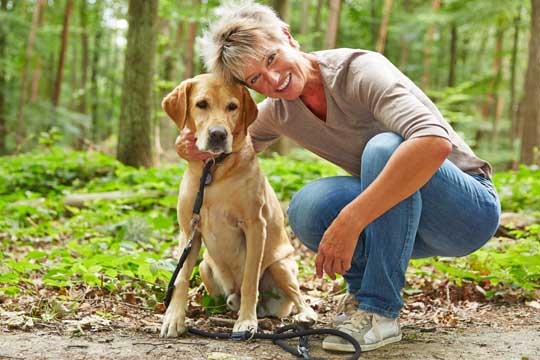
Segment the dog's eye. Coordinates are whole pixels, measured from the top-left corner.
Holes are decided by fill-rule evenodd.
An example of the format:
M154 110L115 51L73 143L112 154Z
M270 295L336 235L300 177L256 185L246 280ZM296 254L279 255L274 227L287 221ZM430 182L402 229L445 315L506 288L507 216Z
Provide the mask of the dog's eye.
M235 103L231 103L227 106L227 110L232 111L236 110L237 109L237 105Z
M206 109L208 106L208 104L206 100L201 100L196 103L196 106L201 109Z

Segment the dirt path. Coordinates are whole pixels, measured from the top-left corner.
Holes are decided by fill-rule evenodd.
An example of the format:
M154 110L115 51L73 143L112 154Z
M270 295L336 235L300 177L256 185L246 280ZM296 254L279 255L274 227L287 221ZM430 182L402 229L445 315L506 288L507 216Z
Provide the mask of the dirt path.
M401 342L363 355L362 359L446 359L450 360L465 359L485 360L507 359L540 359L540 310L523 305L507 306L482 306L471 310L470 305L454 308L453 315L445 314L441 317L435 317L427 312L417 313L410 311L402 317L403 331L404 338ZM210 353L220 352L232 355L246 356L252 359L293 359L277 347L266 341L250 342L217 341L191 336L186 336L179 339L160 339L151 327L141 328L137 331L130 330L114 325L115 331L101 329L85 331L83 336L71 336L60 330L66 326L55 328L49 327L40 327L36 325L30 332L6 328L0 329L0 359L56 359L60 360L97 359L207 359ZM345 356L325 352L320 349L320 339L313 339L311 342L313 349L311 354L329 359L345 359ZM146 319L145 323L159 325L159 319ZM448 324L436 319L453 317Z

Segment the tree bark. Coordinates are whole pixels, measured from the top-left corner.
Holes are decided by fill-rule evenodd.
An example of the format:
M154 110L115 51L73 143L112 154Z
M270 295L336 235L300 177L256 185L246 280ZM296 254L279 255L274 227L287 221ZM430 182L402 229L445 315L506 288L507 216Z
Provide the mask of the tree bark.
M277 13L282 20L286 22L288 21L289 13L289 11L288 0L271 0L271 5Z
M383 13L383 17L380 28L377 42L376 51L380 53L384 53L388 29L388 24L392 6L393 0L385 0Z
M320 49L322 46L322 42L321 21L321 16L323 4L324 0L317 0L317 6L315 18L315 26L314 30L316 34L316 36L314 46L316 49Z
M310 4L310 0L302 0L301 24L300 28L300 32L303 36L304 35L308 34L309 28L309 17Z
M21 144L25 136L24 115L24 107L26 103L27 96L28 70L29 64L32 60L33 48L39 25L42 10L45 5L45 0L38 0L35 5L32 18L32 23L27 45L21 77L21 93L18 106L15 136L17 146Z
M336 47L336 43L339 30L339 21L341 9L341 0L329 0L329 8L328 23L325 41L325 49L331 49Z
M153 165L152 118L152 97L157 31L157 18L158 0L141 1L135 0L129 0L128 19L129 26L127 38L127 42L122 93L121 110L119 125L117 154L118 160L127 165L148 167Z
M56 107L58 106L61 89L63 69L64 67L65 55L68 43L68 34L69 22L73 4L72 0L67 0L64 15L63 28L61 38L61 46L59 55L58 68L54 88L52 100L52 104Z
M503 45L504 33L505 31L501 24L497 32L495 56L493 64L493 69L496 75L496 76L491 97L491 102L495 101L494 116L492 130L491 147L493 151L495 150L498 142L499 134L500 121L503 109L504 103L502 96L499 94L499 90L502 79L502 59Z
M515 146L515 140L520 137L517 130L519 127L517 114L516 93L516 79L517 57L519 41L519 37L520 13L521 7L514 19L513 27L514 27L512 51L510 69L510 100L508 112L508 116L511 124L509 134L509 143L512 150L514 150Z
M452 88L455 84L456 73L457 57L457 51L458 35L456 23L452 23L451 28L450 54L450 63L448 79L448 86Z
M482 110L482 116L486 119L488 118L491 112L494 99L494 94L496 90L498 79L497 79L500 75L500 70L502 46L504 31L501 27L502 26L500 23L497 27L496 35L495 48L495 55L493 59L492 66L492 70L495 77L494 81L492 82L491 91L487 95Z
M378 1L376 0L371 0L370 3L371 25L370 24L371 35L372 49L376 49L377 39L377 22L378 18L377 13L377 9Z
M6 120L5 113L6 115L5 103L6 85L5 72L4 67L0 67L0 155L3 155L7 153L6 144L7 131L6 124ZM5 56L7 30L4 26L0 26L0 58L4 60ZM2 11L5 12L7 11L7 0L2 0L0 4Z
M198 20L193 20L189 22L188 27L184 59L184 70L183 79L187 79L194 76L194 50L198 24ZM202 0L192 0L193 6L200 6Z
M531 0L531 27L529 45L529 54L527 70L525 77L523 107L523 128L521 158L521 162L528 165L539 164L539 152L538 148L539 144L540 108L539 104L540 94L540 63L540 0Z
M432 47L435 30L435 25L433 24L428 27L426 38L426 42L424 48L423 54L424 58L423 63L423 71L422 78L421 82L422 88L426 88L429 86L430 76L431 59L432 51L431 47ZM433 12L437 12L441 6L441 0L433 0L432 4L432 8Z
M86 100L86 89L88 66L88 39L87 16L87 0L81 0L79 9L80 11L81 33L81 79L80 84L81 92L79 102L79 111L82 115L87 113Z
M409 57L410 51L410 47L408 42L404 34L400 34L400 50L399 67L403 72L407 65ZM411 0L404 0L403 6L406 13L410 13L411 7Z
M92 57L91 68L90 80L91 84L90 92L91 98L91 130L92 141L96 144L99 140L99 97L97 79L99 70L98 69L101 49L102 33L101 27L96 30L94 41L94 45ZM99 14L99 8L98 11Z

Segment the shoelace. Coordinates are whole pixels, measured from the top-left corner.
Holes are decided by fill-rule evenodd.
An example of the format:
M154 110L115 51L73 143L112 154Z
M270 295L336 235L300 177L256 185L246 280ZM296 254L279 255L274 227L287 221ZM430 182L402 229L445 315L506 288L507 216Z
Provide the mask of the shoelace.
M351 319L346 320L342 325L337 328L340 330L351 334L354 332L358 332L362 333L364 329L369 329L372 324L372 315L365 312L359 311L352 316Z

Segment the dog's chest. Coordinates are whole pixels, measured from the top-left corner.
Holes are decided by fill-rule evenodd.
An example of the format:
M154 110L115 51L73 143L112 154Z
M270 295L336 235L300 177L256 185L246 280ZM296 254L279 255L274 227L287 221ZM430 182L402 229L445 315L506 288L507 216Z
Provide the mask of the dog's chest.
M218 205L214 204L211 208L203 206L201 210L201 223L200 228L202 237L206 247L213 257L221 257L221 255L240 256L244 253L245 245L244 233L241 228L243 219L225 204Z

